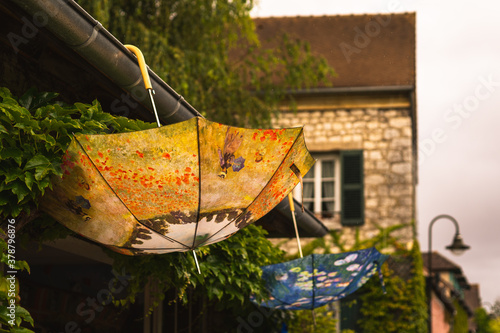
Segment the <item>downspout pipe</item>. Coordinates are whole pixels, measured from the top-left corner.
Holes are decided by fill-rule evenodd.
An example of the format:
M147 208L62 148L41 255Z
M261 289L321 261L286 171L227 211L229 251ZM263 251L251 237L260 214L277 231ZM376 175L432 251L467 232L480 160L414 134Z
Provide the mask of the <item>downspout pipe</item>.
M73 0L9 0L26 12L44 22L44 27L81 56L94 67L101 72L153 113L152 106L147 93L144 89L144 85L139 66L134 56L108 31L104 27ZM152 71L148 68L160 120L165 124L177 123L198 116L202 115Z

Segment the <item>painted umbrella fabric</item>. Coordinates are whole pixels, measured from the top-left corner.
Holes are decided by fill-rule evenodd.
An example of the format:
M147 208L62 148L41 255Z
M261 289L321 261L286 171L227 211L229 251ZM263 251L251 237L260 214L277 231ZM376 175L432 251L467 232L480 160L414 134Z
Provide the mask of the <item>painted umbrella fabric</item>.
M302 128L278 129L247 129L227 126L196 117L180 123L153 129L129 133L101 135L75 135L64 157L63 166L64 177L54 183L53 190L43 197L42 208L61 223L77 233L125 254L160 253L186 251L226 239L240 229L262 217L284 198L299 183L299 179L315 163L305 145Z
M380 267L389 256L380 253L374 248L335 254L314 254L298 259L287 262L262 267L263 272L262 276L269 294L269 299L259 304L264 307L294 310L307 309L311 310L342 298L354 292L367 282L370 277L378 271L382 283L382 276L380 272Z

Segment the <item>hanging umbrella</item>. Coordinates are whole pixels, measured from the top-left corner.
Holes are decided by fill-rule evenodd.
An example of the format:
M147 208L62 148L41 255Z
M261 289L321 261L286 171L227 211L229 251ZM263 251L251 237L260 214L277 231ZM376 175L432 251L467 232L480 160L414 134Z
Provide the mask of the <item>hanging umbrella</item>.
M377 270L382 283L380 267L389 256L380 253L374 247L362 250L335 254L312 254L302 258L286 262L262 267L262 278L265 282L266 288L269 294L269 299L258 305L270 308L295 310L306 309L312 310L344 297L352 293L362 286ZM251 298L255 303L255 298Z
M305 174L314 162L305 145L302 128L269 130L235 128L196 117L180 123L153 129L129 133L101 135L75 135L63 159L63 179L53 184L53 190L44 197L42 204L44 210L70 229L86 237L126 254L153 253L164 253L189 250L226 239L240 229L262 217L276 205L298 184L299 180L295 173Z

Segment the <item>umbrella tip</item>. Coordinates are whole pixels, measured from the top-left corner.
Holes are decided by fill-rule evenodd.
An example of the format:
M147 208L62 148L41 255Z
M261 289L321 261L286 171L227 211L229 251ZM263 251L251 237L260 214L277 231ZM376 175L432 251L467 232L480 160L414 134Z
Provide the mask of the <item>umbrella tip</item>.
M192 250L196 265L198 272L198 274L201 274L201 272L197 258L197 256L195 251L194 249Z

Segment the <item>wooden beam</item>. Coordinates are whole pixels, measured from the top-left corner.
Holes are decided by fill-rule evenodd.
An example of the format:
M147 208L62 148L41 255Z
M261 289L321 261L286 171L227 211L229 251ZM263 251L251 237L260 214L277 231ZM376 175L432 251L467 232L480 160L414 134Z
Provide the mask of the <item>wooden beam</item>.
M369 93L365 94L352 94L330 95L318 95L314 94L308 95L295 96L294 99L297 111L345 109L388 108L386 109L403 108L410 108L411 102L408 95L400 93L390 93L392 94L382 93L375 94L373 93ZM286 101L279 104L280 111L284 111L291 110L289 102Z

